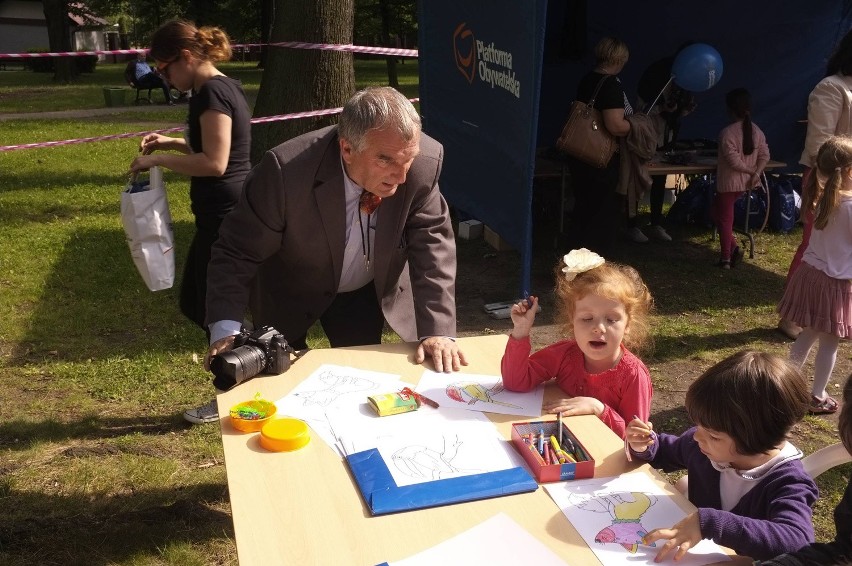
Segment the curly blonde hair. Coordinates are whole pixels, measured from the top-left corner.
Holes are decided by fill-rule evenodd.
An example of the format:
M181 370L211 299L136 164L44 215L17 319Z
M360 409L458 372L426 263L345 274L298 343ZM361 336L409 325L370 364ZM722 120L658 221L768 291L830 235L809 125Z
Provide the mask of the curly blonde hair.
M569 282L562 271L565 264L560 260L555 269L556 278L557 316L562 320L563 330L566 336L573 338L573 323L576 301L593 294L622 303L628 318L628 328L623 340L624 346L634 353L651 350L650 316L653 306L652 296L637 270L629 266L607 262L600 266L579 274Z

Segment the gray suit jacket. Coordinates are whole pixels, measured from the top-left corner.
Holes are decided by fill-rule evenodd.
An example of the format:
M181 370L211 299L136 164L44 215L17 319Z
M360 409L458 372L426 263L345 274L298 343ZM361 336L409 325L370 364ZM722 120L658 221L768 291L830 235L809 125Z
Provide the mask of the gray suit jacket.
M255 325L272 325L291 341L303 335L330 305L337 292L342 270L346 226L343 178L336 125L296 137L268 151L247 178L239 204L222 222L219 239L214 246L208 270L207 324L221 320L242 321L249 302ZM374 257L374 286L385 317L392 328L407 342L429 335L456 336L455 301L456 252L448 208L437 187L444 149L437 141L421 133L420 152L394 196L382 200L377 217Z

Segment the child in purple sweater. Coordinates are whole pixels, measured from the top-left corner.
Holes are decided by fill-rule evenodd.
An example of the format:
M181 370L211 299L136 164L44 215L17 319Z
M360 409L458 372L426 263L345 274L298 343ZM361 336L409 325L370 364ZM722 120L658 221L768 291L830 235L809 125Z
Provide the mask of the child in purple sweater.
M688 469L688 498L699 509L669 529L654 529L643 538L646 545L661 539L668 539L657 554L657 561L663 560L675 549L675 561L703 539L710 539L741 554L760 560L798 549L814 541L811 507L818 497L818 488L799 462L803 454L786 440L789 431L806 413L810 399L807 381L796 367L780 356L744 350L716 364L691 384L686 395L685 406L695 426L680 436L654 433L650 424L634 418L627 428L625 437L632 454L667 472Z
M834 511L836 535L833 541L826 543L815 543L790 553L782 555L768 561L758 562L762 566L826 566L838 564L852 564L852 479L851 477L842 498ZM841 442L846 450L852 453L852 374L847 379L843 392L843 407L839 418L838 427Z

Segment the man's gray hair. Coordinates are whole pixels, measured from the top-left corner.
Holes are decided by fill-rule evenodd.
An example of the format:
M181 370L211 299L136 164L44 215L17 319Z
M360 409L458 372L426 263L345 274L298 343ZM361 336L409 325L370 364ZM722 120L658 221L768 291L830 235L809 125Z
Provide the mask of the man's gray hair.
M353 147L354 151L359 152L364 149L366 134L371 130L394 129L406 141L411 141L418 135L422 128L420 117L411 102L397 90L391 87L368 87L358 92L347 101L343 108L338 125L339 137L347 140Z

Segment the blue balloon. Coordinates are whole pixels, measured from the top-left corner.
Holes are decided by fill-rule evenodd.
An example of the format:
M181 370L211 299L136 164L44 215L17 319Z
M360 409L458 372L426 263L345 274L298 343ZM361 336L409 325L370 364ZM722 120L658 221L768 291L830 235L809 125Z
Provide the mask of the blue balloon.
M690 45L679 52L676 56L672 66L672 73L675 83L687 91L698 92L707 90L714 86L721 78L723 71L722 59L719 53L710 45L698 43Z

